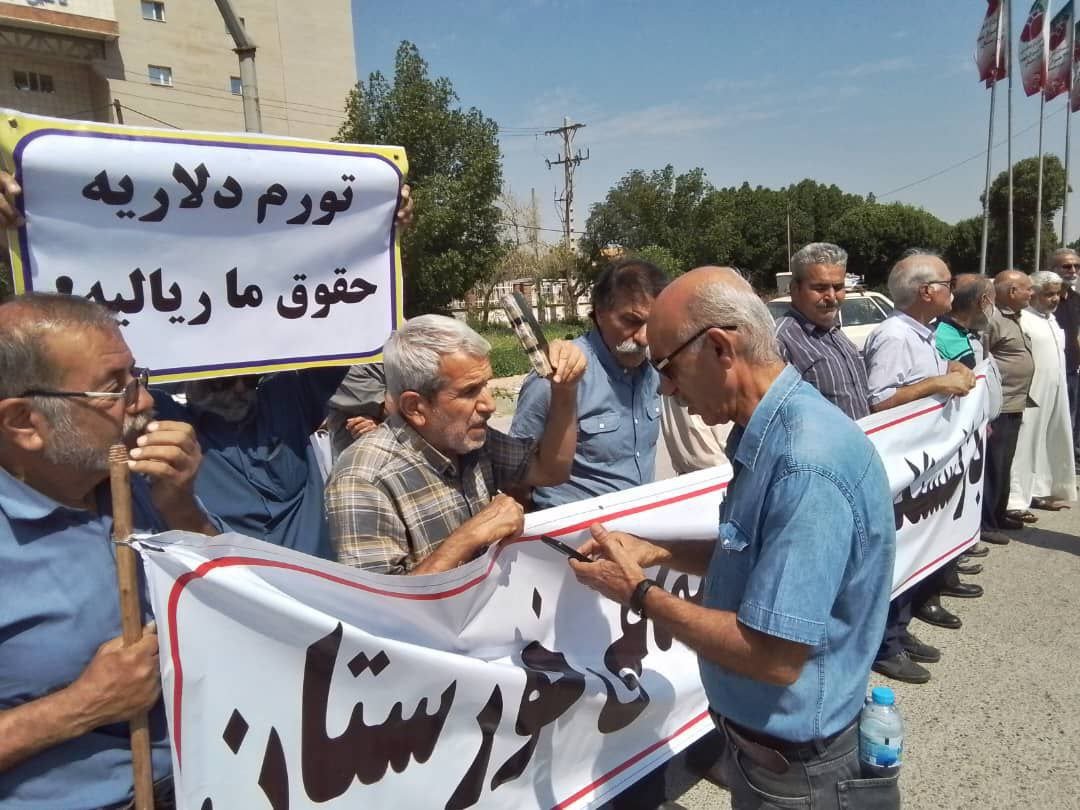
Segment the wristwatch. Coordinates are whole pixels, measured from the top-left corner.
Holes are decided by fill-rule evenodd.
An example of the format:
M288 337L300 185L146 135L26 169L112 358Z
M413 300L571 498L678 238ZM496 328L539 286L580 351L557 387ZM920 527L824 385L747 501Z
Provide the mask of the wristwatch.
M654 586L660 587L654 579L646 578L637 585L632 594L629 601L629 607L631 611L641 618L647 618L644 603L644 599L647 592Z

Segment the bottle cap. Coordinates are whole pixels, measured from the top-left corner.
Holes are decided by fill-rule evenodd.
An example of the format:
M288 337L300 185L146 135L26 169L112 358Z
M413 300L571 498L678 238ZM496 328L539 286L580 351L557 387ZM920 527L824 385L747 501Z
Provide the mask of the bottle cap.
M871 694L872 699L875 704L890 706L895 704L895 695L891 688L882 686L877 686L872 689Z

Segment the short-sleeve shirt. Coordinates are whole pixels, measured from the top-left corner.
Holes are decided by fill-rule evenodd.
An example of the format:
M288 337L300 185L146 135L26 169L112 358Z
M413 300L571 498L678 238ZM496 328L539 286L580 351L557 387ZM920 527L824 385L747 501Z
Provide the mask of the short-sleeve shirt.
M937 324L935 331L935 337L936 345L941 356L947 360L958 362L973 370L983 359L984 351L981 341L977 332L970 330L947 317L943 317Z
M177 402L163 391L153 391L158 418L187 422L194 427L204 455L196 482L196 493L210 512L219 516L237 532L327 559L331 558L323 501L323 480L309 437L325 417L327 401L341 381L346 369L332 368L266 375L259 381L254 412L239 424Z
M326 489L326 504L332 546L338 562L381 573L406 574L418 565L467 520L486 507L497 491L522 484L534 453L534 442L515 438L488 427L486 442L480 449L454 459L433 447L398 415L391 415L384 423L349 446L336 462Z
M598 330L594 329L573 341L584 352L588 363L584 376L577 387L578 438L569 480L557 486L535 488L532 501L540 508L547 508L651 483L654 479L656 446L660 433L661 402L659 373L648 363L632 369L621 366L605 344ZM511 429L512 435L537 441L543 434L550 405L550 382L531 373L522 385Z
M948 368L947 361L938 353L934 330L899 310L894 310L869 336L864 348L864 354L869 384L871 405L877 405L891 398L900 389L946 373Z
M892 499L884 467L873 445L858 425L829 403L789 365L770 386L744 429L735 428L727 449L735 470L719 515L719 536L705 578L704 606L737 613L738 622L759 632L808 646L808 658L795 684L781 687L736 674L703 658L699 666L711 709L747 728L790 741L808 741L837 733L854 720L863 705L870 669L883 635L896 549Z
M1030 340L1019 325L1020 314L995 308L990 319L990 325L986 339L986 347L997 363L1001 373L1003 402L1001 413L1021 413L1030 405L1035 405L1029 395L1035 369Z
M107 483L97 488L97 513L60 504L0 470L0 712L51 694L75 681L103 643L122 634L121 628L109 489ZM52 746L0 772L0 805L7 810L97 809L130 800L133 782L129 732L126 722L99 727L82 736ZM163 703L159 700L149 713L154 778L162 778L172 771ZM149 490L140 475L132 478L134 524L136 532L160 532L167 528L151 505Z
M792 307L777 321L776 336L784 359L799 370L803 378L854 421L870 414L867 375L863 360L857 348L838 326L826 329L814 323Z

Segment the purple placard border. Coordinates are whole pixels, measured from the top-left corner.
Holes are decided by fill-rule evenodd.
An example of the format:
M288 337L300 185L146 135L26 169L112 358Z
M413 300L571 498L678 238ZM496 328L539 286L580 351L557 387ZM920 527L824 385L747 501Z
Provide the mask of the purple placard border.
M33 131L19 140L13 152L16 183L22 186L22 154L31 142L40 136L55 135L149 142L220 146L260 151L275 151L373 158L384 162L396 172L399 178L398 202L395 211L401 208L400 188L403 177L401 170L392 160L374 152L344 152L338 149L264 144L240 143L210 139L192 139L161 136L142 136L95 131L47 128ZM375 356L383 351L381 346L376 350L323 356L266 359L242 363L232 363L153 370L158 375L166 375L205 371L239 370L255 366L342 360ZM30 258L26 223L18 229L24 291L32 291ZM397 299L397 274L396 250L390 249L391 308L392 331L399 327ZM25 221L25 192L15 202ZM396 240L396 216L392 219L390 236L392 246Z

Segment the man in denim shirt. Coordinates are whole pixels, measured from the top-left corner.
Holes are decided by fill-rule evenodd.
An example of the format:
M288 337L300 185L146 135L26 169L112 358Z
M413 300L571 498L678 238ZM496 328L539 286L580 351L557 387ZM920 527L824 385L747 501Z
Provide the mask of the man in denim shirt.
M895 550L892 500L885 471L873 446L860 428L780 360L768 311L749 285L729 268L701 268L674 281L656 301L649 323L650 346L666 392L674 393L710 424L736 422L728 450L735 472L720 512L717 542L651 543L595 525L594 538L581 549L596 561L571 564L580 581L650 619L698 652L709 705L727 740L721 769L735 808L789 806L838 809L842 797L858 807L899 808L897 779L863 779L857 757L857 721L886 616ZM647 578L642 568L661 564L706 576L701 606L673 596Z
M533 489L533 503L539 508L547 508L653 482L655 473L655 453L660 431L661 400L659 393L659 375L646 361L648 356L645 327L653 300L668 281L662 270L649 263L631 258L604 269L592 290L594 329L574 341L588 359L588 366L577 392L578 441L569 480L560 485ZM510 435L537 440L543 433L550 402L550 382L531 373L521 388Z

